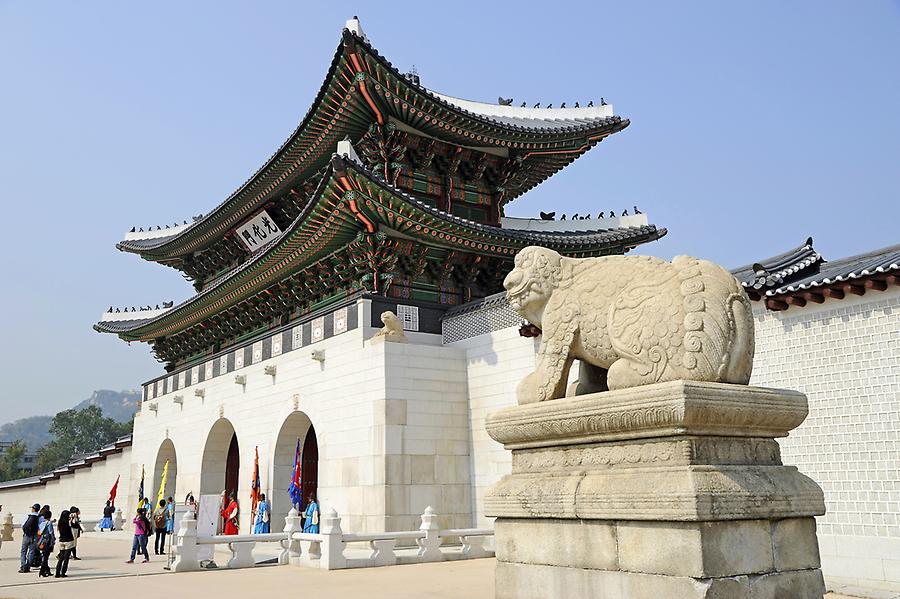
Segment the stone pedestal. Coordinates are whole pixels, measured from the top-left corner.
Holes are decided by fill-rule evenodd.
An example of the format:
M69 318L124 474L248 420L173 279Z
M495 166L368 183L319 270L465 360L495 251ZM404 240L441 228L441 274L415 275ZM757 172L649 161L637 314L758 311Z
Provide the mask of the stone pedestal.
M807 414L806 396L797 392L724 384L678 381L512 407L490 415L485 426L491 436L513 452L512 472L491 489L485 501L487 515L496 516L497 599L543 599L548 597L622 599L821 599L824 594L814 517L825 512L822 490L794 467L782 465L776 440L803 422Z

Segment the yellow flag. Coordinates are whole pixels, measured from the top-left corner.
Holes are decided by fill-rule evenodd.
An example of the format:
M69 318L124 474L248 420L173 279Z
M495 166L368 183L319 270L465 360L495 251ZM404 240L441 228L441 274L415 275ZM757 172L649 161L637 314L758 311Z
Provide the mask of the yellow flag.
M167 478L167 472L169 463L168 459L165 464L161 480L156 506L154 508L159 505L160 502L165 499L165 490Z

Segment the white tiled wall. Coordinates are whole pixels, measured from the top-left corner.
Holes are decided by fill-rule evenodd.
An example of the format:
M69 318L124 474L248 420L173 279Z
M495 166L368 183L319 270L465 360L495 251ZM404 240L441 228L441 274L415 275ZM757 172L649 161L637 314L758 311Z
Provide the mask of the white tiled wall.
M884 292L869 292L864 296L770 313L755 306L757 351L751 384L798 389L809 396L810 416L789 438L781 440L784 461L795 466L818 482L825 492L827 512L818 525L825 576L850 580L860 584L900 589L900 289L894 288Z

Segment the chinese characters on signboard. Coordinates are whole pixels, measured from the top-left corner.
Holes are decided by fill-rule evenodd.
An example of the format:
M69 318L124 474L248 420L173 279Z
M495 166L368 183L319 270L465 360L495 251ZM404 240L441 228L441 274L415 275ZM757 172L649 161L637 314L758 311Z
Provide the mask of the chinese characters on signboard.
M253 251L261 247L273 239L278 237L282 232L267 212L263 210L235 230L238 237L248 250Z

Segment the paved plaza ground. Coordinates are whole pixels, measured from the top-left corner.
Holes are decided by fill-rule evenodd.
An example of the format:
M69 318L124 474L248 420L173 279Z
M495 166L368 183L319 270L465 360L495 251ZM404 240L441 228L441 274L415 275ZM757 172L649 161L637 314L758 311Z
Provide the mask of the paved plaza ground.
M494 559L485 559L414 565L334 571L323 571L305 568L266 566L242 570L218 570L173 575L164 570L166 558L151 555L150 564L125 564L130 550L130 536L125 533L89 533L78 542L82 561L71 561L68 579L38 578L36 573L18 574L19 541L4 542L0 550L0 598L57 599L120 597L136 599L200 595L208 597L245 597L255 589L270 594L289 592L324 599L338 599L360 596L368 599L407 598L448 599L493 599ZM229 553L217 553L216 562L224 565ZM831 593L827 599L850 599Z

